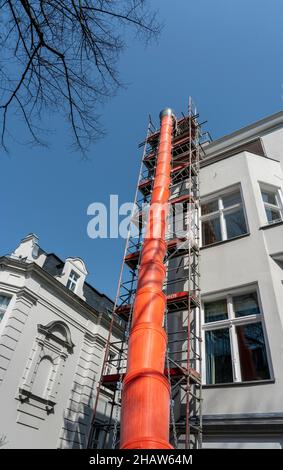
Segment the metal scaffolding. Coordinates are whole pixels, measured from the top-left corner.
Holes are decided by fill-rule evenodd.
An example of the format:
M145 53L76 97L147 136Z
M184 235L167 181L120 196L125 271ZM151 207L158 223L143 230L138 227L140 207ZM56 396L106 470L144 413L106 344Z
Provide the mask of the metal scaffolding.
M168 342L165 371L171 386L170 418L170 442L176 448L201 448L202 440L202 420L201 405L202 401L201 368L201 329L200 306L199 261L199 219L200 205L199 180L200 162L204 154L202 146L203 136L195 106L190 98L188 113L177 119L173 137L170 197L170 212L167 225L167 252L165 260L167 274L164 289L167 301L164 327L168 336ZM119 446L119 425L121 393L127 360L127 346L138 275L141 250L146 222L147 208L149 204L155 175L156 159L159 140L159 130L154 129L150 118L147 135L143 145L143 152L135 198L134 208L125 248L108 340L106 345L101 377L97 389L97 394L88 446L92 448L115 448ZM104 417L97 413L98 402L101 395L109 400L111 410ZM112 328L116 321L122 321L124 326L124 336L118 341L113 339Z

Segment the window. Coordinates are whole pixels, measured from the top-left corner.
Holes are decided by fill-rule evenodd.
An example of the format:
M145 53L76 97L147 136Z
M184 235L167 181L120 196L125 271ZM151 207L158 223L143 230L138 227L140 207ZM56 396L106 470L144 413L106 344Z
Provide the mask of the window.
M207 383L214 383L212 384L220 383L233 382L232 361L230 340L228 327L223 329L207 331L205 336L206 350Z
M10 301L10 297L2 295L0 295L0 323L6 311Z
M92 443L91 448L94 449L99 449L100 440L101 436L101 428L98 428L98 427L94 429L92 439Z
M203 246L212 244L221 241L234 238L247 233L247 227L240 189L234 189L216 197L211 198L201 204L202 243Z
M263 202L268 223L273 223L279 221L283 219L283 206L281 194L279 189L275 187L268 186L262 185L261 188L261 193Z
M270 379L270 375L267 355L262 323L262 316L259 305L258 298L256 290L233 295L228 295L218 300L204 303L204 326L206 357L206 383L211 384L265 380Z
M79 280L79 275L72 270L70 274L69 278L67 282L67 288L74 292L75 292L77 284L78 278Z
M26 403L28 397L32 396L33 400L37 400L41 403L45 401L47 413L51 412L55 406L60 385L63 379L65 364L70 354L72 354L74 346L71 337L70 329L66 323L59 321L53 321L45 325L37 325L38 333L28 359L22 384L19 386L19 398L22 403ZM27 408L30 406L27 401ZM22 409L23 413L27 411Z

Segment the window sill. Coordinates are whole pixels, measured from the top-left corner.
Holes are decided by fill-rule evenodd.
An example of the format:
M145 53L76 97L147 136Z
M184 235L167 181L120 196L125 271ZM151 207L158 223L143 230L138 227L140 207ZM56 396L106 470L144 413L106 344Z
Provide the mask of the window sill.
M242 235L225 240L224 240L207 245L201 246L200 249L201 250L217 246L221 245L241 239L249 236L250 234L249 232Z
M24 388L20 388L19 391L18 398L21 403L31 402L29 400L33 400L38 402L42 404L46 410L47 414L52 413L54 413L54 408L56 404L57 403L53 401L33 394L33 393L29 391Z
M270 228L275 227L282 225L283 225L283 220L279 220L279 221L273 223L269 223L260 227L259 229L261 230L265 230Z
M204 384L202 387L203 389L218 388L239 387L252 386L271 384L275 383L275 379L269 379L265 380L252 381L240 382L223 383L215 384Z

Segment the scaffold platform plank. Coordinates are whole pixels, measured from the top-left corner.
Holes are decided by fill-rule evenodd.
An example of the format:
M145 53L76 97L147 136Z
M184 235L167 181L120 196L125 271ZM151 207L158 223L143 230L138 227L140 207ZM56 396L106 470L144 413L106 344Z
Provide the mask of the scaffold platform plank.
M186 291L182 292L178 292L172 293L166 296L167 302L167 307L168 313L171 313L188 309L188 305L189 301L192 307L199 307L199 298L196 296ZM127 321L128 316L131 310L132 306L131 304L124 304L117 307L116 310L116 314L120 316Z
M169 369L170 377L172 384L178 380L182 377L189 375L191 380L196 383L200 383L200 374L194 368L190 368L189 372L183 368L175 367ZM122 378L122 382L126 374L111 374L102 376L102 385L112 391L116 390L117 382ZM168 370L167 367L164 371L164 375L168 378Z
M199 249L197 244L193 244L189 247L190 240L185 237L177 237L179 238L170 239L166 241L167 247L167 256L172 255L175 250L176 252L176 256L180 256L188 253L190 248L198 253ZM136 251L131 253L128 253L125 257L125 263L132 269L136 269L137 267L140 255L140 250Z

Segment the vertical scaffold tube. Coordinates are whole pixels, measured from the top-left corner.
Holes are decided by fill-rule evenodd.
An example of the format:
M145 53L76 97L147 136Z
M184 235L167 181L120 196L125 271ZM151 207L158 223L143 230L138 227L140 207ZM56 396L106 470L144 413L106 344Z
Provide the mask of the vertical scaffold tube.
M170 404L170 393L168 381L164 374L165 358L167 343L167 336L162 326L166 305L166 298L163 292L163 285L166 272L164 261L166 250L165 238L169 196L170 192L169 187L171 179L171 158L173 123L174 116L171 109L167 108L160 113L161 124L155 177L149 211L149 216L140 261L140 266L129 341L127 371L123 384L121 414L120 449L168 449L172 448L169 442Z

